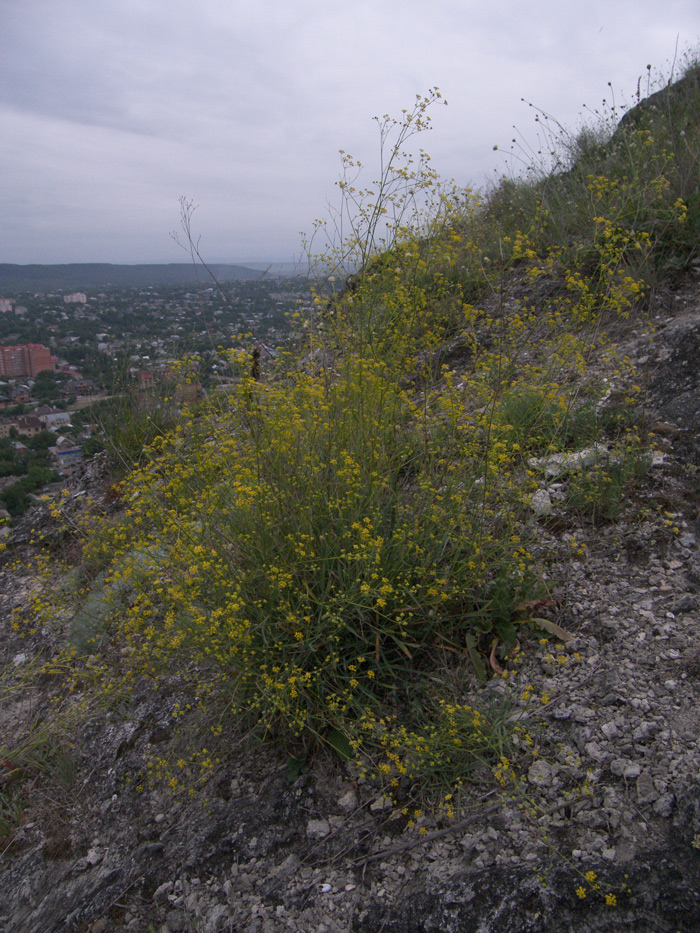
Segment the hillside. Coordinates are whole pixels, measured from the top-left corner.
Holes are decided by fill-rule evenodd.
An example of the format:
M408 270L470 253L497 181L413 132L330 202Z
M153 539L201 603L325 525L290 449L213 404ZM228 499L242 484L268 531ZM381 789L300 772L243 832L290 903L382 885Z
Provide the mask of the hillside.
M354 236L337 243L338 216L330 218L314 310L300 319L297 341L276 356L255 345L221 353L230 384L187 408L124 469L124 449L99 457L62 497L42 505L7 534L0 615L2 745L0 749L0 921L8 933L31 931L356 931L589 931L700 930L700 703L698 526L700 126L691 118L700 99L697 67L681 79L618 126L561 138L558 167L505 181L485 198L441 183L424 156L406 164L402 154L440 96L432 91L397 123L386 119L380 184L357 191L350 155L340 184ZM182 362L180 398L187 398L197 361ZM134 408L129 434L148 436L147 414Z

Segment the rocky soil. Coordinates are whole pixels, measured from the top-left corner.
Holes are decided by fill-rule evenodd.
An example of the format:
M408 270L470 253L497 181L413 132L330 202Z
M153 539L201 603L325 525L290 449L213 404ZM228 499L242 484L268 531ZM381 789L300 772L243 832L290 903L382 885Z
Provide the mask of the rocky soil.
M548 617L574 636L567 644L524 635L518 660L508 676L478 687L484 701L501 702L538 743L539 756L529 760L518 786L483 775L462 798L460 814L449 822L425 814L411 831L371 786L357 781L349 767L322 757L295 778L285 762L268 749L232 751L207 785L204 801L136 787L148 753L172 743L179 683L157 691L141 684L128 699L93 714L79 727L63 784L25 775L33 792L17 830L0 844L0 932L5 933L144 931L159 933L225 933L444 931L448 933L558 933L562 931L700 931L700 444L700 297L696 285L677 294L658 315L655 336L641 331L626 337L625 353L636 363L662 453L636 491L628 515L603 525L573 525L557 516L556 482L549 483L554 512L538 517L539 553L552 594ZM61 640L61 622L23 639L10 626L10 610L26 601L36 581L7 562L0 583L0 663L18 672ZM5 735L42 713L56 690L51 678L41 678L22 694L0 694L0 727ZM15 555L28 547L21 528L15 532Z

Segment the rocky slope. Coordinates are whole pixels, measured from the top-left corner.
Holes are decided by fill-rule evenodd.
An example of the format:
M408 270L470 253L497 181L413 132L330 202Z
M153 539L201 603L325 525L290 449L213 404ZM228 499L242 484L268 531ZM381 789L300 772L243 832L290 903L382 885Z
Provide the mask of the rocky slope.
M423 814L413 829L346 765L321 757L296 777L271 749L233 750L210 780L202 800L137 787L147 756L172 742L182 685L175 680L158 691L144 684L108 709L93 710L76 728L73 753L50 771L23 774L26 806L17 828L0 842L0 932L5 933L141 931L379 933L383 931L512 931L700 931L700 522L697 515L700 498L700 290L693 282L652 309L656 333L642 327L623 336L623 351L635 364L661 451L619 520L596 526L583 520L576 528L556 516L556 481L550 484L555 511L538 519L539 554L551 592L550 618L575 637L565 644L523 636L520 655L508 676L478 687L484 702L507 704L510 717L535 737L540 753L515 783L506 776L502 788L488 771L477 778L452 821ZM22 639L12 628L11 610L26 603L37 581L7 558L0 583L0 661L17 679L39 653L50 654L63 638L62 621ZM42 716L56 698L56 679L44 676L0 697L0 727L5 735ZM15 530L10 557L28 557L27 526ZM5 766L4 789L18 776ZM36 511L30 521L40 528L43 514Z

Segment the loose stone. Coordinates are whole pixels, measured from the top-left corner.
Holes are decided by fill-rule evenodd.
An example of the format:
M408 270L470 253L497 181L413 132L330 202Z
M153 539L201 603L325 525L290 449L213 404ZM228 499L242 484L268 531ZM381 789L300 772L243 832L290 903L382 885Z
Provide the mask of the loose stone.
M641 772L641 766L636 762L625 759L616 759L611 762L610 767L611 772L616 775L627 779L637 778Z
M328 820L322 819L312 819L307 823L306 832L307 836L314 838L322 838L330 834L331 828Z

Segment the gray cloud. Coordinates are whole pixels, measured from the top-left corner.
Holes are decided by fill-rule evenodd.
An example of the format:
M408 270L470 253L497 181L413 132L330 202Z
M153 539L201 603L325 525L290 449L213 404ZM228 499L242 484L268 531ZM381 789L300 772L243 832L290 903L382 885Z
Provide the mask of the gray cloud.
M332 0L203 0L197 5L185 0L0 0L0 261L178 261L181 257L168 234L177 223L179 195L197 200L204 249L212 259L285 258L299 251L299 229L308 229L334 191L340 147L371 163L377 154L377 134L371 116L410 107L416 93L438 84L451 106L434 111L434 132L420 143L433 154L434 167L462 183L482 183L487 174L503 169L492 145L507 146L516 124L532 149L538 146L531 112L519 102L524 96L571 126L585 102L594 107L611 94L607 82L630 99L647 62L663 68L677 45L693 45L700 34L700 12L696 0L670 0L661 8L651 0L592 1L584 5L563 0L498 0L487 6L473 0L435 0L429 11L423 0L358 0L351 6Z

